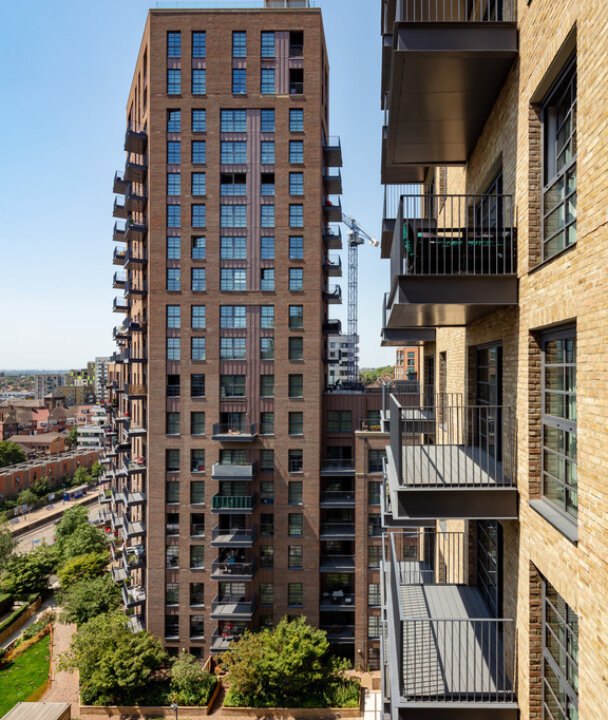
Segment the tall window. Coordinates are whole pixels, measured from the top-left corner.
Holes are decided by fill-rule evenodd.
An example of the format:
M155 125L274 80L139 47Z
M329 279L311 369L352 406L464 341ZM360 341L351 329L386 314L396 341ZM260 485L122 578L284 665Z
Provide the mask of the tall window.
M303 412L288 412L288 435L303 435Z
M167 268L167 291L180 291L180 268Z
M288 606L301 607L303 603L303 583L288 583Z
M167 110L167 133L177 133L181 132L181 110L173 110L169 109L171 110Z
M261 132L275 132L275 113L274 109L261 109Z
M206 205L202 204L193 204L191 207L191 226L194 228L201 228L206 226Z
M266 237L261 237L261 250L260 248L261 255L261 259L268 260L274 260L275 256L275 241L274 237L264 236Z
M299 140L292 140L289 144L289 162L292 164L301 164L304 162L303 149L303 141Z
M195 361L204 361L206 357L205 346L205 337L192 337L191 340L191 359Z
M386 451L379 449L370 449L368 456L368 473L378 473L383 471L383 460L386 456Z
M291 398L299 398L303 397L303 374L290 374L288 377L288 396Z
M177 141L167 141L167 164L181 164L181 142Z
M543 259L549 258L576 241L576 188L577 184L576 167L576 112L577 76L575 60L572 59L545 100L542 113L544 138L543 179Z
M180 328L180 305L167 305L166 310L167 315L166 318L166 324L167 328Z
M201 94L206 94L206 70L202 69L192 68L192 95Z
M261 306L260 310L261 312L261 329L274 329L274 306L270 305L265 306Z
M193 236L191 240L191 258L194 260L205 260L206 256L206 240L205 236Z
M167 196L179 196L181 192L181 174L178 172L174 172L170 173L167 173Z
M192 141L191 147L192 159L192 164L202 164L206 163L206 141Z
M288 452L288 472L303 472L303 451L300 449L289 449Z
M206 287L206 268L192 268L191 273L191 286L193 291L205 291Z
M261 94L274 94L275 90L275 72L274 68L261 68Z
M261 291L274 291L275 287L275 276L273 268L263 268L261 271Z
M167 205L167 227L176 228L181 227L181 206L178 204L173 204L171 205Z
M289 537L303 537L303 515L300 513L288 513L288 533Z
M242 260L246 259L246 237L238 237L220 237L220 258L224 260L232 260L237 259Z
M574 328L570 327L544 336L542 342L543 412L542 416L543 434L543 477L542 490L543 496L572 517L576 518L578 506L577 475L577 423L576 400L576 337Z
M274 397L274 375L260 375L260 397Z
M220 326L222 329L237 328L246 328L246 306L220 306Z
M220 117L220 126L221 132L246 132L246 110L221 110Z
M260 415L261 422L260 423L260 433L263 435L274 435L274 412L262 412Z
M181 92L181 69L167 69L167 93L171 95L180 94Z
M172 361L180 361L180 337L168 337L167 340L167 360Z
M288 484L288 504L298 506L303 504L303 486L302 481L290 481Z
M303 546L299 545L289 545L288 548L288 569L302 569L303 565Z
M291 108L289 114L289 128L290 132L302 132L304 129L303 119L304 121L303 113L303 109L297 108Z
M288 342L288 346L289 360L294 361L298 361L303 360L303 337L290 337Z
M172 58L181 58L181 33L178 31L168 31L167 34L167 57Z
M274 141L261 141L261 164L275 164L275 145Z
M578 716L578 617L561 596L547 581L543 579L543 700L544 718L565 718L576 720Z
M260 358L263 360L270 360L274 359L274 338L266 337L262 337L260 340Z
M206 309L204 305L192 305L191 308L191 325L192 329L205 329L206 325Z
M232 58L242 58L246 57L246 32L242 31L233 31L232 38Z
M223 164L243 164L247 162L246 147L246 141L222 141L220 146L221 162Z
M246 205L220 205L220 225L222 228L231 227L237 227L239 228L247 226Z
M205 435L205 413L200 411L191 412L190 433L193 435Z
M246 338L223 338L220 339L220 358L230 360L246 360Z
M289 205L289 227L303 227L304 223L303 206L298 204L296 205Z
M206 109L192 109L192 132L206 132Z
M192 33L192 58L206 58L206 32L202 31L196 31Z
M293 172L289 174L289 191L290 195L295 196L304 195L304 176L302 172Z
M246 94L246 69L242 68L234 68L232 71L232 94Z
M191 397L196 398L205 397L205 374L191 374Z
M206 174L203 172L195 172L191 174L191 194L194 196L204 196L206 193Z
M303 306L299 305L290 305L289 308L289 316L288 316L290 329L299 329L303 327Z
M262 31L261 36L261 58L275 58L275 32Z
M273 228L275 225L275 206L266 204L261 206L261 227L268 228Z
M246 291L246 268L221 268L220 273L220 291Z
M303 291L303 268L289 268L289 291Z

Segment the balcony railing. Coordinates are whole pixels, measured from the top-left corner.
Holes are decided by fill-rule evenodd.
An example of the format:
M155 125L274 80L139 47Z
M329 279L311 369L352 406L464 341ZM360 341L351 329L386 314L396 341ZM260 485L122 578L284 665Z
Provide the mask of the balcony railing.
M332 228L326 227L323 232L323 239L325 244L328 249L342 250L342 239L341 232L340 228Z
M342 264L341 259L339 256L335 259L328 257L326 257L323 263L323 269L327 272L328 276L337 277L342 277Z
M235 529L217 526L212 529L212 545L220 547L248 547L254 544L257 537L257 533L256 528L249 528Z
M325 158L325 162L328 167L342 167L342 156L340 138L337 136L330 136L325 139L323 143L323 149Z
M355 462L354 458L326 458L321 461L321 471L324 472L340 471L345 472L354 472L355 468Z
M333 286L327 287L323 290L323 299L327 302L331 304L340 304L342 301L342 291L340 285Z
M212 578L226 581L243 577L250 578L255 574L256 568L256 563L255 559L248 561L224 561L217 559L212 562Z
M240 511L250 511L255 507L256 501L256 495L255 493L251 495L237 496L226 496L219 494L214 495L212 499L212 506L213 510Z
M511 22L516 21L516 0L484 0L472 3L465 0L397 0L395 14L395 22L414 23L480 23Z
M217 595L212 602L211 616L215 618L220 618L241 617L245 619L250 619L253 615L256 605L255 595L248 597L247 595L226 593L221 595Z
M320 495L320 503L326 505L333 505L337 506L346 505L351 505L355 503L355 490L345 490L343 491L322 491Z
M248 480L253 479L257 469L257 463L251 462L241 464L216 462L212 467L212 478L222 480L232 479L237 480Z
M255 423L251 424L242 424L238 425L223 423L214 423L213 428L212 439L237 442L242 441L248 441L254 439L257 435L257 426Z
M342 325L340 319L330 319L323 323L323 332L326 334L340 334L342 329Z
M125 178L123 172L117 171L114 176L113 187L113 192L117 194L124 194L127 190L129 183Z
M354 522L350 523L338 522L321 522L320 535L335 537L348 536L346 537L354 536L355 532L355 526Z

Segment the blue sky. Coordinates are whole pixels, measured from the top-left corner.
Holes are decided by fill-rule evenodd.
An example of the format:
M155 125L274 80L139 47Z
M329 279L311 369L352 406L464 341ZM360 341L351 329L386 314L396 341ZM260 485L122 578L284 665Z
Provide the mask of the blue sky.
M120 316L111 313L112 291L112 180L115 170L124 166L123 150L125 103L150 1L138 0L105 0L90 3L77 0L1 2L0 96L4 110L0 122L3 145L0 161L3 189L0 195L0 303L3 331L0 343L0 368L62 368L79 366L96 355L109 354L114 348L110 333ZM341 136L343 152L343 208L370 234L379 238L382 210L382 192L380 184L380 0L321 0L331 69L330 132ZM393 362L394 351L379 347L381 303L388 279L388 261L380 261L379 250L364 245L360 251L359 296L359 330L361 338L361 366L372 366ZM346 321L346 306L331 306L333 316ZM343 298L347 298L346 255L343 251Z

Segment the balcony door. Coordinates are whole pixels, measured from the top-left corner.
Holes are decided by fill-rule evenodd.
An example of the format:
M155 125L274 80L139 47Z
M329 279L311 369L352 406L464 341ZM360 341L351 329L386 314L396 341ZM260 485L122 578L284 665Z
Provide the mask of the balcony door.
M502 396L502 346L497 344L476 348L476 408L474 417L477 447L488 456L498 461L501 459L502 431L502 416L501 412Z
M477 585L493 617L500 617L502 613L502 528L499 522L495 520L477 520L476 561L476 567Z

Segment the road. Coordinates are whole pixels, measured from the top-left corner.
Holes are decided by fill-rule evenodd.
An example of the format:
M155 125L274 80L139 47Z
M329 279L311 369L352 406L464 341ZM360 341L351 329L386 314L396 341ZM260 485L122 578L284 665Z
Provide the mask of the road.
M17 538L18 542L16 549L16 553L23 553L29 551L45 540L48 544L52 544L55 531L55 524L59 520L55 520L46 525L37 528L28 533L23 534ZM98 514L99 510L96 503L89 508L89 519Z

